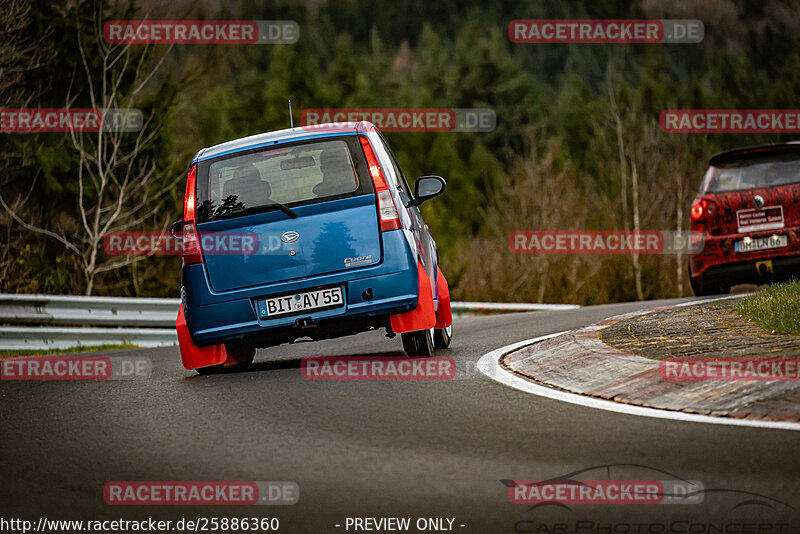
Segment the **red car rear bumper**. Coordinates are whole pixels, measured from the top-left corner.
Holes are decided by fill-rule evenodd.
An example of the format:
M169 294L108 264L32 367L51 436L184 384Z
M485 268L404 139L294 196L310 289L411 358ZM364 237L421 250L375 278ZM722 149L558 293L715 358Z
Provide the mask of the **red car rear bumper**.
M716 283L734 284L739 283L762 283L773 280L783 279L800 274L800 227L776 230L723 236L705 236L703 252L690 256L690 275L696 281L707 284ZM734 244L745 237L755 239L776 235L787 235L788 246L776 249L768 249L754 252L736 253Z

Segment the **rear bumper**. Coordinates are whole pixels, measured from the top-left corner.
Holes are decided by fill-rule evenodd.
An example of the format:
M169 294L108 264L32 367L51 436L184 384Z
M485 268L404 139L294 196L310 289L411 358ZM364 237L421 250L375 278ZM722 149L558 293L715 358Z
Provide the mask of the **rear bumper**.
M783 280L800 275L800 252L792 255L767 257L745 261L732 262L710 265L699 275L692 275L693 279L705 285L732 285L744 283L760 284Z
M704 235L702 252L690 256L691 277L696 280L705 279L706 275L723 271L741 272L746 275L748 271L748 264L755 273L755 263L770 260L774 262L784 263L783 259L800 255L800 228L796 227L783 228L785 229L754 232L743 234L734 234L718 236ZM771 236L776 234L787 236L788 246L780 249L768 249L755 252L741 253L735 252L735 242L746 237L757 239Z
M383 233L384 256L382 262L374 266L361 267L342 272L270 284L222 293L211 290L204 266L200 264L184 266L182 300L187 326L193 340L199 346L226 343L250 343L263 346L285 342L307 335L332 338L336 332L347 333L371 325L388 324L388 315L415 309L418 299L418 284L417 261L409 249L403 230ZM258 300L281 294L300 292L314 288L341 286L344 293L344 305L337 308L266 319L259 318L256 307ZM368 298L370 288L372 297Z

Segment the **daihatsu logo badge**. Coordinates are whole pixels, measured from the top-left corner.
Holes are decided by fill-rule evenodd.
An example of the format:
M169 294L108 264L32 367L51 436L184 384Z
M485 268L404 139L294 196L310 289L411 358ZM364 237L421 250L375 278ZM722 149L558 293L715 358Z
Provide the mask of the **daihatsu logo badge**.
M285 243L291 243L295 241L299 238L299 233L295 231L290 231L283 233L281 236L281 240Z
M757 195L753 198L752 203L753 207L757 208L759 209L763 207L765 202L763 197L759 195Z

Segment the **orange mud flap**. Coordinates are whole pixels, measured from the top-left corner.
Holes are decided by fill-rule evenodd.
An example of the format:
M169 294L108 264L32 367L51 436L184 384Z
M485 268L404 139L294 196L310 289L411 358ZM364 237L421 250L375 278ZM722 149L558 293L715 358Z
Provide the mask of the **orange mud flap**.
M396 333L403 333L422 330L426 330L434 327L437 321L437 317L434 308L431 282L422 265L418 263L418 304L413 310L390 316L390 322L392 331Z
M452 325L452 317L450 301L449 286L443 274L437 265L438 291L438 307L436 311L436 320L435 329L441 329L451 325Z
M181 303L176 321L176 328L178 337L180 354L183 366L187 369L193 369L226 363L228 365L228 355L224 344L213 345L209 346L197 346L192 339L185 318L182 305Z

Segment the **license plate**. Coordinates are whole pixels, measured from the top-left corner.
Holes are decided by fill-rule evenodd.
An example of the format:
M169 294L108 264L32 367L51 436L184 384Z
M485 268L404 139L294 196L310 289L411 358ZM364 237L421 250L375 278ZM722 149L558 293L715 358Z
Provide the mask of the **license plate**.
M342 289L341 287L335 287L281 296L258 301L259 312L261 317L274 317L305 312L311 310L318 310L342 306L344 303Z
M744 252L750 252L771 249L780 248L788 246L788 237L785 235L777 235L773 236L758 238L750 238L736 241L734 246L735 252L739 253Z

